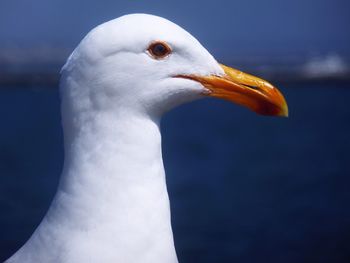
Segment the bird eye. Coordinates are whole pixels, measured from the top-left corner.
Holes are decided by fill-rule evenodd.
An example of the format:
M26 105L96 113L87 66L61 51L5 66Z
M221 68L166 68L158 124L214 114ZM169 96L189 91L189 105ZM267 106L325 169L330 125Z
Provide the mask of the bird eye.
M152 57L156 59L160 59L164 58L170 54L172 50L168 44L164 42L155 42L151 44L150 45L147 50Z

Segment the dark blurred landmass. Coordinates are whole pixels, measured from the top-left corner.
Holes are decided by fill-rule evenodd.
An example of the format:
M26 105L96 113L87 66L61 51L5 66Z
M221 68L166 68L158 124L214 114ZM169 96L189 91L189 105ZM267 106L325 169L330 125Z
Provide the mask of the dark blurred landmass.
M223 63L257 75L265 77L274 82L295 82L300 83L320 81L321 82L329 80L344 82L350 81L350 73L349 58L345 58L336 53L327 53L329 54L308 56L303 55L255 56L241 58L237 58L233 61L222 61ZM0 50L0 85L5 86L23 86L44 85L47 87L53 87L57 86L59 78L59 71L72 50L69 48L60 48L45 47L29 49L16 48Z

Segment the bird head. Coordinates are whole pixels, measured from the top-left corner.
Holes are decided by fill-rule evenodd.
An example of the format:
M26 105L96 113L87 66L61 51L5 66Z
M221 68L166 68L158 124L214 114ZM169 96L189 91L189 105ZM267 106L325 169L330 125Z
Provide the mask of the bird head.
M92 30L82 41L72 54L63 68L61 85L62 95L72 101L66 105L83 112L85 108L92 108L100 110L109 110L114 109L144 113L154 116L159 116L168 110L182 103L205 97L213 97L225 99L246 107L259 114L281 116L288 116L288 109L284 97L275 87L266 81L218 63L208 51L189 33L175 24L163 18L151 15L141 14L134 14L121 17L103 24ZM74 102L79 96L79 103Z

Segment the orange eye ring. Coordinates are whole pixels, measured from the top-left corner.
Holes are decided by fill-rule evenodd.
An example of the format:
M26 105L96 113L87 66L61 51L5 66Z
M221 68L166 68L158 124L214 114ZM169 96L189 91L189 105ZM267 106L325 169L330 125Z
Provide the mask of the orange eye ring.
M155 41L150 44L147 50L148 52L153 58L158 59L162 59L166 57L171 54L172 50L170 46L165 42L161 41Z

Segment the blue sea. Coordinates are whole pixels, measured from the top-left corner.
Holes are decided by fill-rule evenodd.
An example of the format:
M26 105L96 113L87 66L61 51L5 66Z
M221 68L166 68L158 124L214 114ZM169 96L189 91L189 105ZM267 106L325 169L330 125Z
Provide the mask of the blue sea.
M171 201L173 230L179 261L183 263L229 263L233 262L300 263L324 262L339 263L350 262L350 83L345 81L303 82L277 83L288 101L290 112L290 118L262 117L231 103L213 99L202 100L179 107L166 115L162 122L164 164L167 172L168 189ZM30 236L43 217L55 193L63 162L62 132L60 122L59 97L57 89L50 87L27 87L0 87L0 262L4 260L17 250Z

